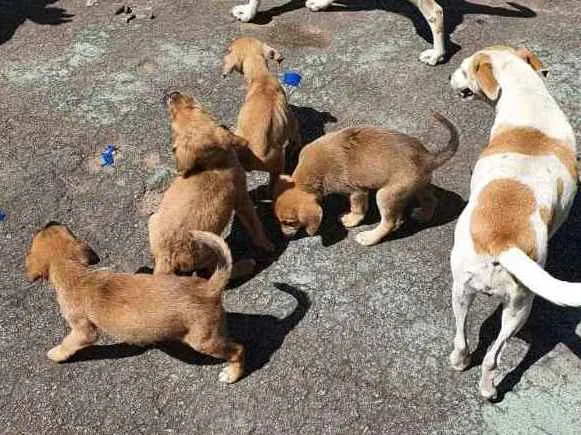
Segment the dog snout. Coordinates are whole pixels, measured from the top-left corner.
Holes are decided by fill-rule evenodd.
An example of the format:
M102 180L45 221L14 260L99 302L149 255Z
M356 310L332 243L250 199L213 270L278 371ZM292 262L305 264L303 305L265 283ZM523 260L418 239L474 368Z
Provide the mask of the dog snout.
M182 94L178 91L174 91L171 91L167 94L166 99L167 104L173 103L176 102L177 99L182 97Z
M465 88L460 90L460 95L462 98L466 98L470 97L474 95L472 91L468 88Z

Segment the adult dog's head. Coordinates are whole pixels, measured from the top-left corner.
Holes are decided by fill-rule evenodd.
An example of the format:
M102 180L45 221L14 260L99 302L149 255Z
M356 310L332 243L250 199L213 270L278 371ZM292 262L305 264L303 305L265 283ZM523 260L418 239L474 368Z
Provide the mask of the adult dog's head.
M477 52L471 56L463 60L459 68L451 75L450 80L451 87L458 92L461 98L466 99L472 99L476 97L492 101L496 101L500 94L501 88L495 75L497 71L512 62L525 62L535 71L542 76L546 76L548 72L541 61L533 52L526 48L512 49L514 48L503 46L493 46Z

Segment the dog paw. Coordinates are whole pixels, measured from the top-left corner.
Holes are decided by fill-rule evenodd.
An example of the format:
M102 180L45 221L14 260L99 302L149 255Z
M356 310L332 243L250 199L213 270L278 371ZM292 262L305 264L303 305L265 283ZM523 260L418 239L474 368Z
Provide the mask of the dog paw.
M458 371L463 371L471 364L471 359L470 355L459 351L455 350L449 355L450 366L453 370Z
M307 0L306 3L306 7L312 11L319 11L327 8L333 1L334 0L328 1L330 0Z
M252 20L256 15L256 11L248 5L239 5L232 8L232 15L237 19L243 22L248 22Z
M349 228L357 226L363 220L364 216L359 214L351 213L347 213L342 216L341 217L340 219L342 223L345 228Z
M436 51L435 49L427 49L421 53L419 57L420 61L428 65L433 66L443 61L445 53Z
M47 357L54 362L55 362L59 363L67 360L69 356L69 355L63 352L61 346L59 345L54 347L47 352Z
M365 231L360 233L355 236L355 240L361 245L366 246L371 246L378 243L379 242L381 238L377 237L373 230L371 231Z
M231 384L237 381L239 379L230 373L230 369L228 366L221 370L218 378L220 383Z
M497 399L498 395L496 387L493 386L495 385L488 385L484 386L480 386L480 393L482 397L490 401L493 401Z

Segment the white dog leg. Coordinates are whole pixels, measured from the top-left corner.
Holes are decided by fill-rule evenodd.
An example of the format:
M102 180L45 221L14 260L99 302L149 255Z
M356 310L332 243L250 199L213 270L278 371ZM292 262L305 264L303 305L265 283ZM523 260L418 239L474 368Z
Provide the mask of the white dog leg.
M476 293L471 289L465 286L465 282L455 277L452 292L452 305L455 318L456 328L456 332L454 340L454 349L449 357L451 368L457 371L461 371L467 368L470 363L470 352L466 336L466 320L470 307L474 300Z
M423 16L427 21L431 30L434 44L433 48L423 51L420 55L420 60L425 63L433 66L443 61L445 55L444 38L444 18L442 8L433 0L408 0L418 8Z
M518 332L526 322L529 316L532 306L534 298L533 294L521 287L515 292L509 292L510 298L503 308L501 329L496 340L487 353L482 364L482 374L480 386L480 392L482 396L488 399L494 399L497 394L497 390L494 381L495 374L500 354L506 342Z
M249 0L248 4L244 5L235 6L231 11L233 16L239 20L243 22L247 22L251 21L255 17L260 6L260 0Z
M333 2L333 0L307 0L306 3L306 7L312 11L319 11L325 9L330 6Z

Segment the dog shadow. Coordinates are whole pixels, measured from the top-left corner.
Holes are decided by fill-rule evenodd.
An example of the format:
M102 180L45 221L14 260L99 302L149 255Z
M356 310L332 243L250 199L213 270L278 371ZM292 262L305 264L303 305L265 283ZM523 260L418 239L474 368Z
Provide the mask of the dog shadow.
M506 2L511 8L484 5L463 0L436 0L443 9L444 16L446 55L445 63L462 47L450 40L450 36L464 20L464 16L473 14L519 18L532 18L538 15L532 9L514 2ZM382 10L404 16L412 21L417 34L427 42L433 44L432 34L428 23L416 7L407 1L399 0L347 0L336 2L326 9L327 12L338 11L361 11ZM259 12L255 20L255 24L267 24L271 22L273 17L305 7L305 0L292 0L283 5Z
M506 374L497 387L498 393L497 402L502 401L507 393L513 390L520 381L525 372L560 343L564 345L576 356L581 359L581 338L576 333L576 329L581 321L581 312L579 308L562 307L554 305L540 297L536 297L533 306L529 319L517 336L527 342L529 346L527 353L516 367ZM550 241L546 270L557 279L573 282L581 282L581 192L575 199L569 218ZM472 362L471 367L481 364L489 347L497 337L500 330L502 306L499 306L495 312L484 322L480 330L478 344L472 355Z
M67 13L66 9L48 6L55 3L59 0L0 0L0 45L11 39L20 25L29 20L41 25L57 25L70 22L74 15Z
M270 360L273 355L282 345L286 337L301 321L309 310L311 303L309 297L305 292L294 287L283 283L275 283L275 287L282 292L291 295L296 301L296 306L292 312L282 319L269 315L226 312L226 324L231 338L236 342L243 345L246 349L244 378L265 366ZM224 364L224 361L199 353L184 343L173 341L150 346L138 346L121 343L117 344L90 346L80 350L66 362L68 363L92 360L101 360L120 359L140 355L152 349L158 349L172 357L191 365L209 365Z

